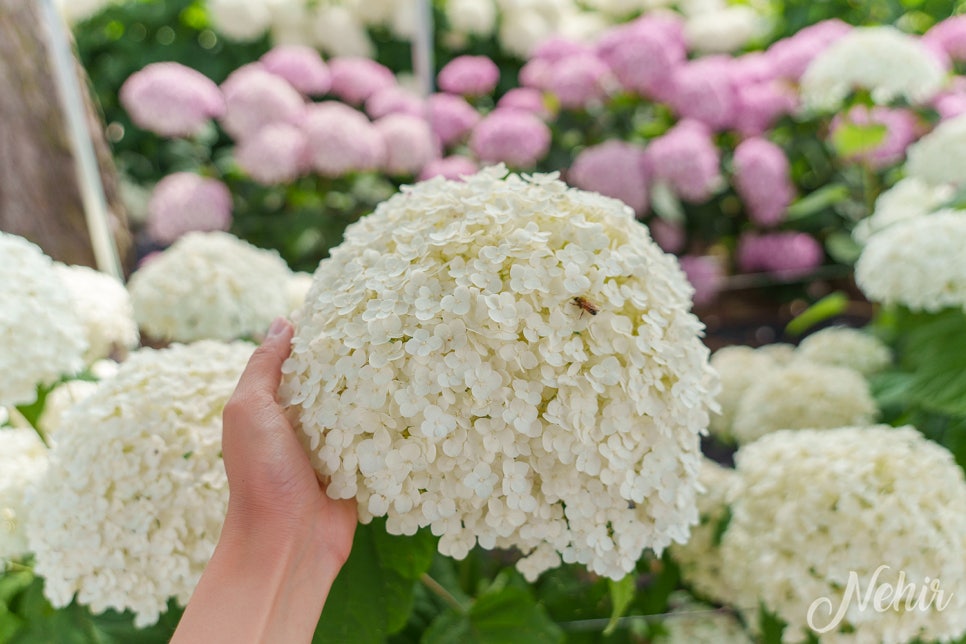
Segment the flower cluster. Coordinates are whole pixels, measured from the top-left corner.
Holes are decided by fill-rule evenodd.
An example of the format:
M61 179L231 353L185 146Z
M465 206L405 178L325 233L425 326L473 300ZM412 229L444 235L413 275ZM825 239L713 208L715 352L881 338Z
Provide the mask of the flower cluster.
M116 351L124 351L136 347L140 340L129 293L123 284L117 278L84 266L55 264L55 270L67 288L73 308L84 328L88 347L85 356L86 365L108 357Z
M29 551L25 526L25 521L33 505L26 500L29 489L39 481L46 471L48 463L48 451L35 431L31 429L0 428L0 560L16 558L26 555Z
M705 427L716 383L700 339L701 325L689 311L691 291L674 259L661 252L627 207L612 199L572 189L548 174L522 178L496 166L457 182L434 179L404 190L347 230L344 242L318 267L304 307L298 312L291 356L283 367L282 401L292 407L316 468L329 480L327 492L335 498L357 497L361 521L385 515L390 533L411 534L424 525L440 536L439 552L462 559L476 543L485 548L518 548L525 557L517 565L529 579L563 562L577 562L616 580L633 569L644 548L660 551L673 541L686 541L689 525L697 520L695 501L699 432Z
M277 252L259 249L227 233L216 232L206 233L195 232L184 236L168 249L133 273L128 285L136 320L143 331L152 338L183 342L207 339L229 340L253 336L263 332L274 318L289 312L287 286L292 274Z
M841 326L823 329L804 338L796 350L797 357L811 362L850 368L866 376L872 375L885 369L892 361L891 351L887 345L869 333Z
M51 451L48 473L37 485L27 527L29 546L35 557L35 571L45 579L44 592L54 606L63 607L75 599L97 613L108 609L133 611L138 628L154 623L172 598L185 605L212 553L221 529L228 498L227 480L221 458L221 412L254 347L245 343L225 344L209 341L161 350L141 349L124 362L115 377L103 381L95 392L66 412L63 422L71 428L61 433Z
M28 404L36 400L36 386L52 384L62 376L79 372L84 366L83 356L88 347L85 329L72 304L70 292L55 269L53 261L36 246L22 237L0 232L0 285L5 295L0 311L0 337L5 338L0 355L0 406Z
M224 116L226 109L225 99L216 84L198 71L175 62L161 62L150 64L128 79L121 88L119 98L135 124L164 136L184 137L196 134L213 118Z
M823 642L895 642L949 640L966 633L966 563L961 556L966 540L966 515L954 508L966 507L966 480L950 452L923 437L915 428L881 426L776 432L740 449L736 456L737 478L728 495L732 515L720 545L728 577L737 589L736 605L754 611L759 604L787 623L785 641L805 641L810 631L806 620L812 603L826 597L833 612L845 601L851 575L857 575L859 595L874 583L876 592L885 584L897 585L900 574L918 590L938 578L949 604L906 610L907 590L895 609L878 610L871 601L862 606L853 598L838 628L821 636ZM814 624L823 625L833 620L828 607L816 610Z

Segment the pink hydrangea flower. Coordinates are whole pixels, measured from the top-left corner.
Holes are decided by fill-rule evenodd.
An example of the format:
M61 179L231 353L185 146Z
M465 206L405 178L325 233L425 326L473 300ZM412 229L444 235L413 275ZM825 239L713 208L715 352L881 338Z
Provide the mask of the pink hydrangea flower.
M427 180L437 176L441 176L450 180L461 180L462 177L474 174L478 171L479 167L475 162L467 157L455 155L443 158L434 159L424 166L419 176L420 181Z
M557 97L562 107L569 109L582 109L592 103L601 101L606 97L612 76L610 69L599 57L592 53L584 53L563 58L553 63L548 82L547 89Z
M360 57L342 57L329 60L329 67L332 77L332 92L341 99L353 105L361 105L371 96L380 90L397 85L396 79L391 70L375 61Z
M531 53L531 58L544 60L552 63L573 56L593 53L593 48L587 44L574 41L568 38L557 35L553 35L538 44Z
M966 61L966 15L956 15L948 18L936 24L924 34L922 40L924 44L930 44L942 51L950 58L957 61Z
M697 121L687 119L681 121L663 135L654 139L646 149L646 168L653 183L660 181L665 182L682 200L693 203L703 203L715 192L722 182L720 171L720 155L707 126Z
M286 123L268 124L256 134L246 139L235 148L235 159L241 169L254 180L264 185L273 185L291 182L306 172L308 168L308 143L305 133L299 127Z
M427 102L429 115L429 122L434 132L444 146L450 146L464 139L481 119L480 113L462 97L451 94L440 93L430 96Z
M737 104L736 90L731 77L731 59L725 56L707 56L679 66L673 71L672 88L669 102L677 114L684 118L690 118L704 123L715 130L723 130L731 124L735 116Z
M612 70L620 83L625 89L651 97L661 99L667 95L674 69L686 60L686 46L681 20L668 14L651 14L627 24L612 28L603 34L597 44L597 53Z
M128 78L121 88L119 96L121 102L135 124L162 136L183 137L194 135L213 118L223 116L225 109L225 100L217 85L202 74L181 64L170 62L163 62L148 65Z
M232 73L222 84L222 90L225 96L227 109L220 122L227 133L238 141L256 134L261 128L274 123L298 124L302 117L306 106L303 96L286 80L267 71L258 63L244 66Z
M310 164L321 176L338 177L354 172L375 170L384 164L386 153L385 143L382 136L363 114L339 103L325 102L309 108L302 126L308 140Z
M612 140L598 145L586 148L578 154L567 174L568 183L576 187L621 200L628 205L639 215L646 211L648 204L648 188L645 167L645 155L643 146Z
M812 60L834 42L852 30L851 26L837 19L829 19L804 28L792 36L778 41L770 46L766 53L774 65L778 76L795 81L799 80Z
M371 119L376 119L397 113L415 116L425 116L427 108L425 101L415 93L399 86L392 86L378 91L370 96L365 103L365 110Z
M530 88L538 90L548 90L554 66L553 61L540 58L533 58L522 66L518 74L518 78L520 85L524 88Z
M676 254L683 250L686 244L687 238L686 231L682 225L670 222L660 217L653 217L648 225L651 235L654 240L665 252Z
M186 172L180 172L166 176L157 183L152 193L148 206L147 231L151 238L162 244L171 244L186 233L196 231L227 231L232 223L232 199L229 189L221 181Z
M774 80L778 75L774 61L763 52L751 52L732 59L730 66L730 75L733 82L738 86L765 82Z
M434 134L425 119L405 114L392 114L378 120L374 124L376 129L382 137L385 144L386 153L384 167L390 175L417 175L427 163L440 155Z
M551 144L551 132L545 123L533 114L524 111L498 108L481 120L472 132L469 143L470 149L483 163L493 163L504 162L513 168L526 169L534 167L548 152Z
M544 119L549 118L550 114L545 101L543 93L539 90L527 87L512 88L498 100L497 107L507 109L518 109L532 113Z
M455 58L446 64L440 71L437 77L438 86L444 91L454 94L468 96L482 96L491 93L495 88L499 80L500 74L498 66L489 58L485 56L477 56L463 55Z
M820 266L824 258L824 253L820 244L812 237L806 233L794 232L778 232L759 235L747 233L740 238L737 251L737 262L743 272L757 272L762 271L784 279L795 279L807 275Z
M790 174L790 165L786 156L781 148L768 140L760 138L751 138L742 142L736 147L733 160L734 168L734 183L736 191L745 204L750 219L757 225L769 227L780 223L785 217L788 207L794 198L795 190Z
M275 47L261 57L260 61L265 70L283 78L300 92L308 96L320 96L326 94L331 89L332 80L330 71L317 50L307 46L293 45L281 45Z
M736 89L736 107L732 126L744 136L759 136L768 131L781 117L793 113L798 105L798 95L788 83L781 81L766 81L739 85Z
M953 77L950 89L941 93L932 99L931 104L943 120L953 118L966 112L966 79L959 76Z
M712 303L717 297L725 283L725 277L722 263L718 258L711 256L697 256L689 255L680 258L679 262L688 280L694 288L693 302L697 306L705 306Z
M865 105L855 105L844 118L841 114L835 116L830 126L830 137L834 137L836 132L848 122L857 126L881 125L886 127L885 138L872 149L849 156L851 160L860 161L873 168L880 169L895 165L904 159L906 150L919 137L920 127L916 115L907 109L893 109L885 107L874 107L871 111Z

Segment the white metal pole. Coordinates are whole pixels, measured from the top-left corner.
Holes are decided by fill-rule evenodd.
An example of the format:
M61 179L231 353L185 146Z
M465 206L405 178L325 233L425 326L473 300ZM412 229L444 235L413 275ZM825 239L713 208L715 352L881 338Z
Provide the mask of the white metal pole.
M434 86L434 26L432 0L416 0L416 31L412 45L413 69L419 84L420 91L424 97L428 97L433 92Z

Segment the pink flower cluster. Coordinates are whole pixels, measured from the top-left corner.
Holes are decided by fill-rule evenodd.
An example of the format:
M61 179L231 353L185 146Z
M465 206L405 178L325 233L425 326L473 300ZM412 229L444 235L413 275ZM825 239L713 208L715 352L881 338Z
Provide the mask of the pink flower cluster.
M737 262L740 269L746 272L765 272L783 279L794 279L806 276L822 264L824 253L822 247L812 236L801 232L778 232L762 234L746 234L741 237L737 252Z

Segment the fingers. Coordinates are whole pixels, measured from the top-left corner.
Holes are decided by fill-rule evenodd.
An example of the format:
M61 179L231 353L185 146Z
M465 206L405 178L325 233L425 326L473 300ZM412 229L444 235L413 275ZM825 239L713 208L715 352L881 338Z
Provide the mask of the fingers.
M294 329L290 321L280 317L272 323L264 340L252 355L229 404L237 399L249 404L273 404L281 379L281 366L290 353L290 344Z

